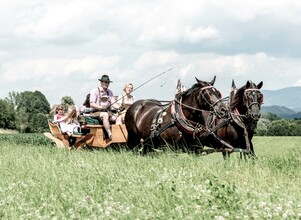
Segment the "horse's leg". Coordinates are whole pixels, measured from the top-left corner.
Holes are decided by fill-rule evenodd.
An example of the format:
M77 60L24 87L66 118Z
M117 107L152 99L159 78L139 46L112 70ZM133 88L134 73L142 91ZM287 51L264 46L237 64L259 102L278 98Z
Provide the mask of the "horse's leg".
M144 142L142 151L143 155L145 155L150 152L151 152L154 147L155 147L154 141L151 137L151 139L146 139Z
M223 158L225 160L230 158L230 153L226 151L227 152L222 152Z
M130 132L128 132L128 136L127 145L130 150L134 150L136 148L141 144L140 140L140 136L138 134Z
M142 139L138 133L128 133L128 140L127 142L128 148L142 154L142 155L146 155L147 153L151 151L151 149L155 147L156 146L155 143L158 143L152 139L148 138L144 140Z
M154 150L154 146L156 146L153 139L148 138L144 140L140 139L139 138L139 142L138 139L135 139L133 143L132 141L132 145L134 142L134 146L130 149L133 150L139 154L143 156L152 151L153 148Z
M255 154L253 144L251 140L250 141L250 150L249 157L253 159L256 159L257 157Z
M250 149L253 157L256 158L256 154L255 153L252 141L250 141Z

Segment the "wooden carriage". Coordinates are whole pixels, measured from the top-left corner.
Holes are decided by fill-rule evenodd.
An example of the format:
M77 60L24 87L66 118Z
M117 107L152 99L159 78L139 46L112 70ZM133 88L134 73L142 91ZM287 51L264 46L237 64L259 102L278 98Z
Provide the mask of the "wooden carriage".
M87 123L81 126L81 132L75 132L70 136L66 134L61 132L59 125L48 120L48 124L49 126L50 132L45 132L44 135L49 138L57 147L62 148L66 148L70 149L73 147L77 149L80 149L84 147L90 147L105 148L112 144L117 143L121 144L126 143L127 139L127 132L126 128L124 124L119 125L115 124L111 124L112 135L112 139L108 139L105 131L103 126L96 119L88 118L94 123Z

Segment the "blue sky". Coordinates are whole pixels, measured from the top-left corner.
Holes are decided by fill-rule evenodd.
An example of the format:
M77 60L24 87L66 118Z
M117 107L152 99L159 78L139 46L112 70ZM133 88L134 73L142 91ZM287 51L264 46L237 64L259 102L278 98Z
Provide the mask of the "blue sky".
M0 79L1 85L0 98L7 97L10 90L18 92L40 90L51 104L59 103L62 97L67 95L72 97L79 106L84 101L86 94L99 85L98 78L103 74L108 74L113 82L110 86L115 95L121 94L124 83L131 82L137 87L157 75L171 68L172 70L139 88L133 93L137 99L154 98L161 100L172 100L177 82L180 78L187 88L195 84L195 78L208 81L217 76L215 85L226 97L230 90L231 80L235 79L237 87L243 85L248 79L256 83L264 82L263 89L273 90L291 86L301 86L301 2L296 0L267 0L263 1L221 0L187 0L183 1L165 0L126 0L120 1L108 0L0 0Z

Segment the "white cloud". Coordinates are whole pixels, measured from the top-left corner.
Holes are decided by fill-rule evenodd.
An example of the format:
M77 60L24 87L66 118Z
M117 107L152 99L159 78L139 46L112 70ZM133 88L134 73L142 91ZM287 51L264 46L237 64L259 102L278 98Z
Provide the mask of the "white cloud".
M131 81L136 85L171 67L176 68L159 79L172 89L178 78L182 78L186 87L195 82L194 76L204 80L210 80L217 74L217 86L227 91L233 78L240 84L250 79L256 82L264 80L264 89L274 89L300 84L301 60L301 43L299 29L301 21L301 2L296 0L276 0L254 1L228 0L230 1L210 0L201 1L193 0L181 1L165 0L143 1L91 0L54 0L50 1L30 0L26 1L16 0L0 0L0 69L1 87L0 98L4 98L11 89L41 89L52 100L58 100L64 92L70 94L81 92L77 99L82 100L87 90L95 85L100 74L109 73L114 82L111 86L117 93L126 81ZM136 91L137 98L149 96L149 87ZM66 83L63 90L56 83L58 79ZM151 95L161 94L159 88ZM169 96L166 89L163 95ZM153 83L154 88L159 83ZM142 77L141 74L150 74Z
M189 26L185 28L184 41L187 42L192 43L192 44L200 42L204 40L212 38L216 38L218 35L218 30L217 30L213 27L210 26L206 27L201 27L193 28L190 26Z
M195 69L194 65L190 64L187 65L180 69L180 75L181 79L184 79L189 76L189 73L193 73L195 70Z
M150 51L142 54L137 60L134 65L134 67L138 70L146 69L149 68L157 66L167 66L173 63L179 58L178 54L173 51L163 51L165 52L157 51Z
M90 79L90 78L94 79L99 76L99 70L107 71L113 69L118 63L120 59L116 56L111 57L95 56L92 55L87 57L76 59L58 59L54 58L50 59L32 59L18 60L5 64L2 69L3 73L3 80L8 82L38 80L42 82L51 82L68 77L71 81L74 76L73 74L80 74L84 77Z
M300 79L293 85L296 86L301 86L301 79Z
M281 0L276 0L254 1L249 1L231 0L223 1L216 0L212 1L212 5L220 9L228 16L234 19L238 19L239 21L244 22L254 20L258 16L270 16L280 17L286 20L293 21L300 20L301 17L300 12L301 5L300 1L294 0L289 0L285 1Z
M91 10L91 5L88 4L82 1L76 1L72 2L69 2L57 4L50 4L47 8L45 7L42 9L32 9L33 13L29 19L21 25L16 28L15 32L19 35L31 36L43 39L59 38L64 36L81 32L81 36L89 35L89 29L85 26L89 21L90 15L86 13Z

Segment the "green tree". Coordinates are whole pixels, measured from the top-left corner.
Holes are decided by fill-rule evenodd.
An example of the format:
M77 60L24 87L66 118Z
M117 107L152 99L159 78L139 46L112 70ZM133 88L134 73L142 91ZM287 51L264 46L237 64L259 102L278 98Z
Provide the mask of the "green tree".
M17 109L20 108L25 108L27 114L28 112L29 116L32 116L34 114L41 113L48 114L50 110L50 105L46 98L41 92L37 91L33 92L29 91L25 91L25 92L20 93L20 98L19 103L17 107Z
M21 132L31 132L42 131L48 127L44 124L47 123L47 116L50 111L50 105L45 96L39 91L24 91L26 92L21 92L18 97L17 106L16 110L17 110L16 118L17 123L19 123L17 126ZM42 113L46 119L44 123L41 119L40 121L41 115Z
M268 112L263 112L261 115L261 119L266 119L270 121L270 122L278 120L279 120L283 119L280 117L276 114L275 114Z
M281 120L274 121L269 124L267 128L267 135L270 136L291 136L292 134L292 127L288 120L283 119Z
M14 108L18 108L17 107L20 101L20 93L14 91L10 91L12 92L9 92L8 97L5 98L6 100L14 106Z
M22 133L28 132L30 130L29 125L29 116L26 112L26 109L24 108L18 108L16 112L16 126L18 130Z
M68 106L76 104L74 102L74 101L71 96L64 96L63 98L62 96L61 103L63 106L65 110L69 107Z
M14 129L15 127L15 116L14 107L11 103L6 100L4 100L0 99L0 126L1 128L10 129Z
M301 120L299 119L295 119L290 121L291 123L291 127L293 137L294 136L301 136Z
M38 113L32 116L34 117L31 118L29 123L31 127L31 132L34 132L41 133L49 130L47 119L48 119L47 115L46 115L42 113Z
M256 131L256 135L261 136L265 136L267 132L267 126L271 123L270 120L267 119L262 117L262 119L261 117L257 124Z

